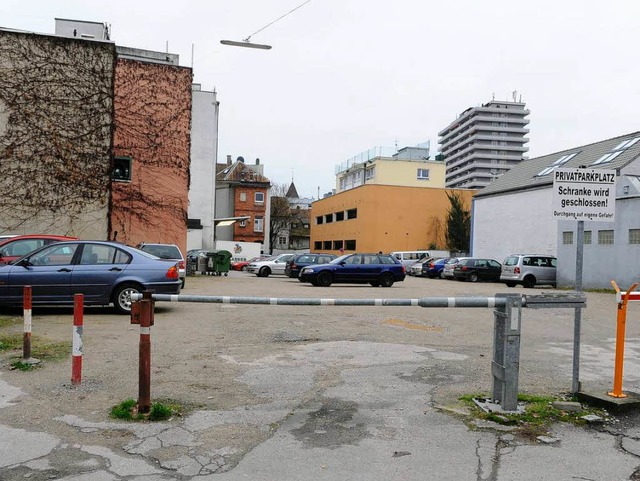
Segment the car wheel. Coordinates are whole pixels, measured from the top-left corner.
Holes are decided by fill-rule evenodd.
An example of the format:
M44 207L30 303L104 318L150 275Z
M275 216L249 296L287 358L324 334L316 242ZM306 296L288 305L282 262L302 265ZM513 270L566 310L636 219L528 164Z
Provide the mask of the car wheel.
M385 273L380 276L380 277L379 281L381 286L384 287L390 287L394 284L394 280L393 276L389 273Z
M112 299L115 311L120 314L130 314L132 301L131 300L131 294L138 294L142 292L142 288L135 284L122 284L115 289Z
M535 277L531 275L527 275L523 280L523 286L526 288L532 288L535 286L536 282L536 281Z
M241 271L245 271L247 270L247 266L245 265L246 266L242 266L240 269Z
M320 273L319 272L317 279L317 284L320 286L324 287L328 287L332 284L333 280L331 273L325 271Z
M271 271L269 267L261 267L258 273L258 277L267 277L270 275Z
M446 277L443 270L441 270L439 274L440 279L445 279Z
M510 281L505 283L507 287L508 287L512 288L516 286L516 284L517 283L513 282Z
M468 279L472 282L476 282L478 281L478 277L477 273L471 273Z
M299 282L305 282L302 278L298 277L297 280L298 278Z

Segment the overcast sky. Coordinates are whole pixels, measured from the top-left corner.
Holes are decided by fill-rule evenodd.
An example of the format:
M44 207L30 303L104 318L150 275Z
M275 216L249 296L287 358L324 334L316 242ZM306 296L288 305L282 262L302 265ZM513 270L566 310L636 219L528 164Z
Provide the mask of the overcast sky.
M194 50L194 79L205 90L217 90L220 103L219 161L242 155L249 164L259 156L272 183L289 184L293 176L300 196L317 197L335 188L335 165L371 147L412 146L430 139L433 156L438 149L437 133L467 108L495 99L507 101L515 90L530 110L529 158L640 130L640 75L638 23L640 0L539 0L535 1L487 0L428 1L424 0L313 0L250 38L255 43L271 44L271 51L222 46L220 39L242 40L304 2L300 0L211 0L170 2L163 0L3 0L0 4L0 26L53 34L55 17L110 23L113 41L120 45L179 53L181 65L191 66Z

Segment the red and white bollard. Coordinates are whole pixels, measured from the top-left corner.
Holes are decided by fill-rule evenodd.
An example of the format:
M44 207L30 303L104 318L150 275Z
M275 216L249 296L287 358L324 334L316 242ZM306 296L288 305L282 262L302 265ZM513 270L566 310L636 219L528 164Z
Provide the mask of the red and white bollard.
M32 326L32 290L31 286L24 286L23 293L23 315L24 319L23 336L23 360L27 361L31 359L31 348Z
M83 338L83 294L74 294L74 313L73 334L72 357L72 377L71 379L72 385L77 385L81 384L82 376Z

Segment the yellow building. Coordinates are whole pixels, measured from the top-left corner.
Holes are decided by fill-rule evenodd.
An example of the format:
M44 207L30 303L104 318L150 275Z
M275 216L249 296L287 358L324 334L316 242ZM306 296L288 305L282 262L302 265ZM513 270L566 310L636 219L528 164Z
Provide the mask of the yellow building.
M441 188L445 187L445 176L446 166L444 160L424 160L429 158L429 147L406 147L389 156L382 155L381 147L364 152L336 167L336 192L339 193L366 184Z
M478 191L470 190L366 184L336 194L313 203L311 210L311 251L339 253L341 248L346 252L386 252L425 249L445 249L445 237L447 213L450 207L447 192L458 192L466 205L470 209L472 196Z

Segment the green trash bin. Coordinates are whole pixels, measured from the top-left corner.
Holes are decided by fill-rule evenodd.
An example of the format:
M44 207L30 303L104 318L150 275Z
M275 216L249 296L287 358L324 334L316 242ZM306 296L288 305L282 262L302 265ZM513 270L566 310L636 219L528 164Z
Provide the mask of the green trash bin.
M205 273L208 275L217 275L217 266L218 256L216 251L211 251L206 253L206 269Z
M230 260L232 256L231 252L223 250L216 251L216 271L217 275L223 275L227 276L230 269Z

